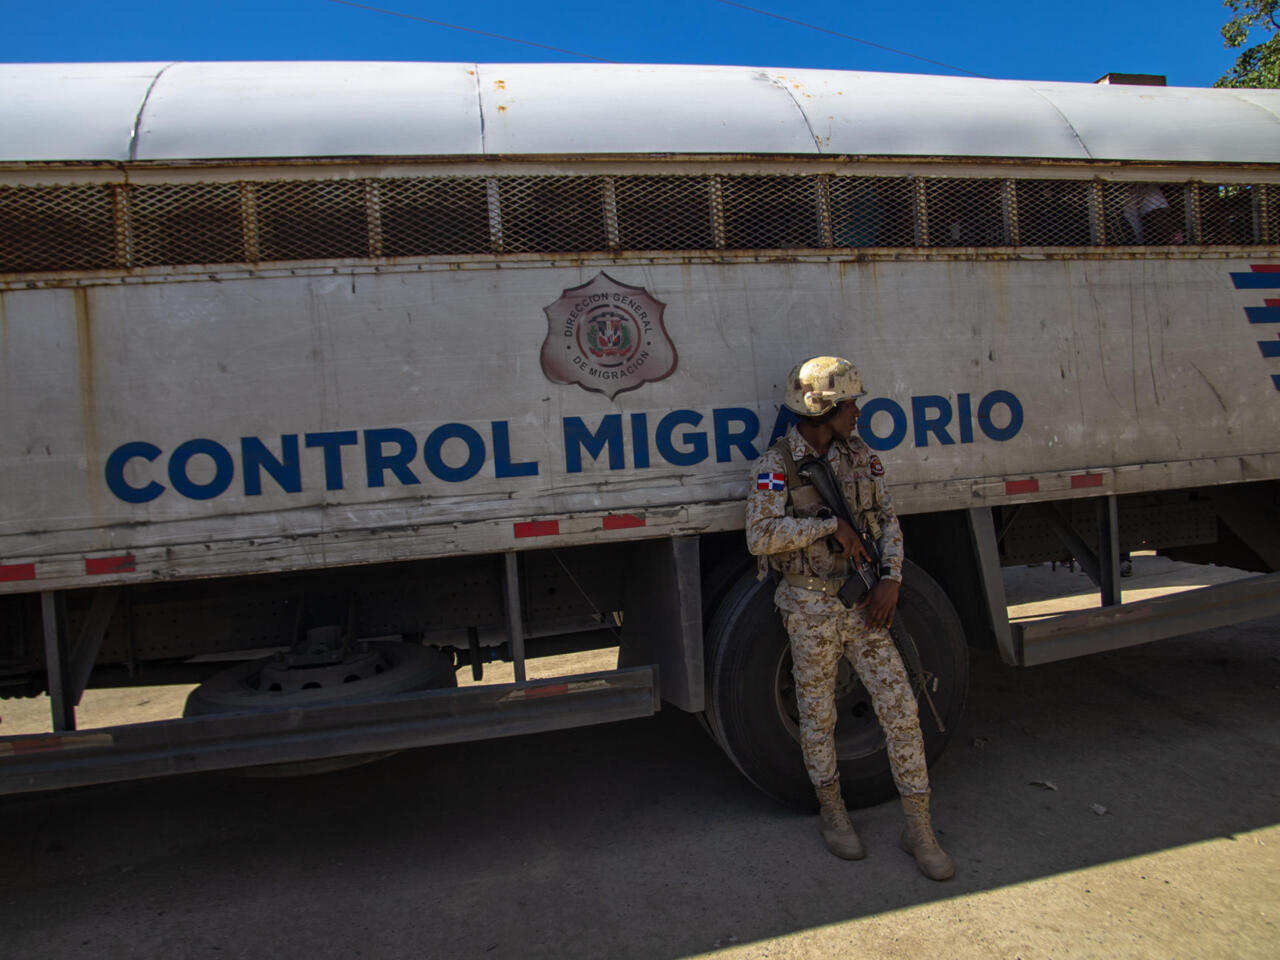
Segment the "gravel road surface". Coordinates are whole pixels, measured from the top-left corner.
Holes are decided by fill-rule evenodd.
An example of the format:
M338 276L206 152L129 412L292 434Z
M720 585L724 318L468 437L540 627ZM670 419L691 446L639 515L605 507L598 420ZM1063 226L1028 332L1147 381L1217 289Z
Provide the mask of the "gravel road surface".
M951 883L932 884L894 844L901 819L896 803L854 813L870 855L858 864L835 860L821 846L815 819L778 807L747 784L691 717L669 708L651 719L524 738L410 751L363 767L307 778L260 780L200 775L0 799L0 957L9 958L659 958L710 956L729 958L1277 958L1280 947L1280 618L1033 669L1004 667L992 654L974 653L970 711L934 772L935 824L959 871ZM24 721L15 704L0 703L5 731ZM1044 567L1029 577L1079 577ZM111 696L149 700L144 689Z

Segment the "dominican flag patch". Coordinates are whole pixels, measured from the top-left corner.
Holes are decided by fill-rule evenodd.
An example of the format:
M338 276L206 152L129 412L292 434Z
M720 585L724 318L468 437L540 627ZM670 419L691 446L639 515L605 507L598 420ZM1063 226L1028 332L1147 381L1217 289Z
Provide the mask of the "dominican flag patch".
M762 490L781 491L785 489L785 473L759 473L757 476L757 490Z

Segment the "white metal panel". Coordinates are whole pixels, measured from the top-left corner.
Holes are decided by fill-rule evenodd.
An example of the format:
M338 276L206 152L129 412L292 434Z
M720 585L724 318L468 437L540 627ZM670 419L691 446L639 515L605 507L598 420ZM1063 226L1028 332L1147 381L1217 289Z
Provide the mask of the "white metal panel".
M1026 82L860 72L714 66L606 64L263 63L178 63L167 68L146 95L162 64L11 65L0 68L0 160L128 160L129 133L146 97L135 157L154 160L298 157L717 153L1079 158L1167 161L1276 162L1280 157L1280 92Z
M482 153L475 67L467 64L340 62L261 62L257 63L182 63L169 68L157 84L143 114L136 159L239 158L436 155L473 155Z
M1062 111L1095 159L1246 163L1277 163L1280 157L1280 91L1256 91L1251 98L1242 98L1233 90L1058 83L1034 85L1037 91Z
M234 159L238 157L649 154L810 154L928 156L1006 156L1273 163L1280 158L1280 91L1237 91L1009 81L883 73L684 65L589 64L280 63L179 63L163 71L143 111L135 157L145 160ZM0 160L123 160L129 157L129 132L161 64L14 64L0 68Z
M818 152L804 117L790 97L771 80L768 70L737 67L580 64L487 64L480 67L487 153L494 154L761 153L801 154Z
M1234 89L1230 92L1234 97L1265 111L1280 122L1280 91L1269 89Z
M390 273L93 287L86 291L15 291L0 296L7 339L0 339L0 452L0 565L50 562L71 572L86 552L110 550L154 556L139 577L241 572L509 547L512 522L568 514L605 513L692 512L742 501L749 457L735 445L716 444L717 412L758 417L755 452L767 445L787 371L798 357L837 349L855 358L868 384L869 430L898 441L880 452L903 510L955 508L1006 496L1005 479L1037 476L1046 495L1070 495L1070 475L1088 471L1106 482L1088 492L1128 492L1278 475L1272 361L1258 352L1259 331L1244 314L1266 291L1233 288L1232 271L1248 271L1248 259L1105 261L614 264L609 275L666 303L664 321L680 357L671 376L610 398L547 380L537 359L549 327L543 307L595 276L598 266ZM243 483L240 438L257 437L279 456L284 435L347 431L341 486L330 485L320 448L302 445L300 490L290 491L268 478L254 494ZM210 500L180 496L168 460L180 445L198 437L218 442L237 463L233 480ZM424 462L425 437L446 424L464 424L484 450L474 475L451 481ZM369 482L367 430L407 430L417 441L410 484L383 470L384 485ZM137 489L154 480L168 489L149 503L127 503L106 489L104 466L111 452L134 440L156 444L156 461L131 460L125 477ZM594 433L612 416L619 432L616 464L604 449L569 470L565 421L578 417ZM497 424L506 424L511 462L538 464L533 474L497 470ZM1001 438L1011 411L997 401L984 427L983 399L1003 394L1017 398L1021 428ZM464 440L447 439L441 456L455 469L469 457ZM679 409L695 418L662 442L660 422ZM191 482L208 483L212 467L201 454L190 465ZM702 456L682 466L667 455L702 443ZM25 582L0 585L0 592L32 588Z
M0 410L4 411L2 440L0 444L0 509L11 529L36 531L68 522L83 530L78 542L92 550L99 540L87 528L103 524L101 486L89 463L99 455L91 412L96 391L92 368L92 332L76 302L85 292L61 289L57 291L13 291L0 295Z
M136 147L136 159L517 154L748 153L1025 157L1274 162L1280 157L1280 92L1053 84L859 72L728 67L579 64L338 63L179 63L164 71L147 101ZM6 129L0 160L129 159L129 131L160 64L38 65L0 67L0 120Z
M794 92L824 153L866 155L995 156L1083 159L1089 156L1063 116L1028 84L981 79L829 70L773 70L775 78Z
M74 63L66 64L0 64L0 161L51 160L128 160L132 126L148 89L164 63Z

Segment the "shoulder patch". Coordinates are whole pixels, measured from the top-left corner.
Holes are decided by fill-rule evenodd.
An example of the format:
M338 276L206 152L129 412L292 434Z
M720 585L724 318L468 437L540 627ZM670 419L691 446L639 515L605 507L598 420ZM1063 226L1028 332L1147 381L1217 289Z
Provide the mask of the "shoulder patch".
M871 474L878 477L884 475L884 467L878 456L872 455L869 459L869 465Z
M779 472L762 472L757 474L756 485L756 490L784 491L786 486L785 479L785 473Z

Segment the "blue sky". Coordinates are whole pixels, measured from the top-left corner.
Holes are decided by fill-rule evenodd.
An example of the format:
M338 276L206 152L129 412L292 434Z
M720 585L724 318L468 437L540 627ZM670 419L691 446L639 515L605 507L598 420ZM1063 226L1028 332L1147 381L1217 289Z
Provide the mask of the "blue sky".
M855 0L743 0L751 6L818 25L990 77L1090 82L1106 72L1162 73L1175 85L1208 86L1227 69L1235 54L1224 49L1218 31L1227 14L1219 0L1026 2L860 3ZM128 60L306 60L575 61L577 57L426 24L323 0L98 0L64 0L51 4L6 4L0 62ZM632 62L740 64L948 74L956 71L775 20L714 0L615 0L608 4L578 0L539 3L504 0L369 0L369 5L546 44L607 59Z

